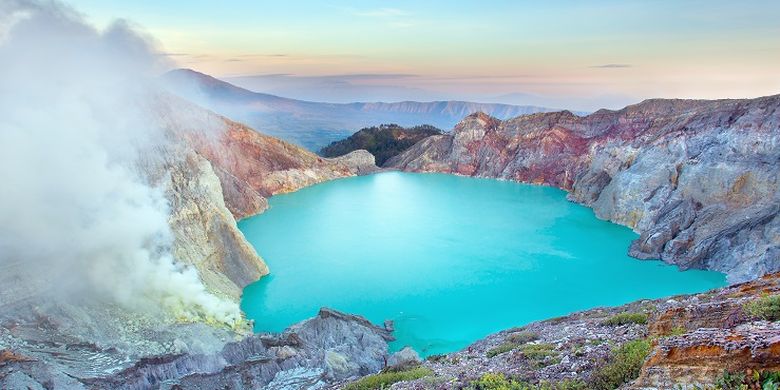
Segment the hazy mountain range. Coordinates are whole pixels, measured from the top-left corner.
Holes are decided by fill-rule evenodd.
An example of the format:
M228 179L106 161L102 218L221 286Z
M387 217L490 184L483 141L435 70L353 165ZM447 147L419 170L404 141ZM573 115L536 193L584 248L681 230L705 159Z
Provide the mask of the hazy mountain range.
M464 117L472 113L480 111L500 119L506 119L530 113L557 111L555 109L528 105L514 105L457 101L444 101L422 102L409 101L390 103L381 102L327 103L297 100L248 90L199 72L188 69L177 69L163 75L164 82L173 92L219 113L247 124L259 131L297 144L315 151L335 141L347 137L362 128L387 123L393 123L403 126L427 124L446 130L450 129Z

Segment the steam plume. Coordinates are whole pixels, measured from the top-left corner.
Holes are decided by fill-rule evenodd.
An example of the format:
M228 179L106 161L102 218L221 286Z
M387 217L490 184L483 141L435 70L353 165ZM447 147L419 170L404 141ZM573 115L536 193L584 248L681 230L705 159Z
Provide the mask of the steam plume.
M207 293L195 270L181 267L170 255L172 236L167 222L168 206L161 190L150 185L139 168L140 156L146 159L165 150L165 135L147 104L154 92L150 81L167 66L149 39L138 34L125 22L119 21L100 32L81 20L78 14L59 3L10 0L0 0L0 184L0 270L14 270L21 283L37 281L50 286L55 297L92 296L135 309L164 310L186 319L208 319L231 323L241 318L237 305Z

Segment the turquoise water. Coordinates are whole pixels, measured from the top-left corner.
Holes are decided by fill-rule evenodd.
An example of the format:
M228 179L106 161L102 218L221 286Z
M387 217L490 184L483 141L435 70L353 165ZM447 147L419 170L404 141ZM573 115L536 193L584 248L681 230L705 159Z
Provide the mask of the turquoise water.
M424 355L455 351L492 332L597 306L616 305L643 298L657 298L675 294L698 292L725 285L723 274L703 271L682 271L658 261L642 261L626 256L630 241L638 237L630 229L596 219L591 209L566 201L564 192L553 188L439 174L417 174L392 172L329 182L270 199L271 210L240 222L239 227L269 265L272 274L245 288L241 307L255 322L256 331L279 331L296 322L314 316L322 306L362 315L377 324L389 318L395 322L397 340L392 346L395 350L409 344Z

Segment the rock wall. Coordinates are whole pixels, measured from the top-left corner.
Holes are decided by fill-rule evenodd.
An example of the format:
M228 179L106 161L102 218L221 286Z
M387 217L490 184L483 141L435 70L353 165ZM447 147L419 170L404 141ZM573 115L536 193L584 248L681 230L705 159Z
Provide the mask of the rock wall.
M336 159L324 159L299 147L261 133L179 99L168 96L156 103L155 107L160 113L160 121L170 133L171 145L162 164L152 162L147 170L152 178L166 189L172 210L170 224L175 235L174 254L178 260L195 266L209 289L213 292L238 300L243 288L269 272L268 268L237 228L235 220L260 213L268 207L267 198L273 195L292 191L328 180L372 172L377 169L372 155L364 151L357 151Z
M780 165L780 95L747 100L650 100L616 111L602 110L583 117L566 112L534 114L501 121L483 114L471 115L458 124L450 134L430 137L387 162L387 167L416 172L444 172L471 176L492 177L555 186L570 192L570 199L592 207L598 217L631 227L642 235L631 246L629 254L642 259L658 258L684 268L703 268L727 273L731 282L745 281L780 269L780 195L778 177Z

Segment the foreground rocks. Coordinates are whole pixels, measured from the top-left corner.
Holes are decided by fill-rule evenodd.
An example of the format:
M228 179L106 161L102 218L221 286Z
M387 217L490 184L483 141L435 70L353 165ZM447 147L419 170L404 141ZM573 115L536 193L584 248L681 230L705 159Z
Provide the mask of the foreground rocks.
M780 269L780 195L778 177L780 170L780 95L747 100L649 100L617 111L603 110L581 117L566 111L528 115L502 121L480 113L467 117L449 134L429 137L387 162L386 166L414 172L443 172L472 176L489 177L556 186L570 192L570 199L592 207L598 217L631 227L642 235L631 245L630 254L641 259L658 258L684 268L703 268L727 273L731 282L745 281Z
M604 366L610 364L612 354L623 345L634 340L647 340L651 346L649 356L639 361L640 372L637 379L625 384L622 388L637 389L669 389L711 385L725 371L741 373L748 369L759 370L780 370L780 323L763 321L748 315L743 308L744 304L767 294L780 294L780 274L772 274L755 281L701 294L674 297L666 299L640 301L614 308L599 308L503 331L476 342L462 351L446 355L430 357L423 364L433 370L434 375L414 381L396 383L392 389L461 389L487 373L496 373L530 384L547 383L553 385L566 381L584 386L579 388L600 388L591 381ZM610 323L614 316L627 313L644 314L647 320L620 324Z
M65 336L59 339L56 327L46 332L54 337L35 346L29 343L0 351L0 388L7 389L71 388L82 389L148 389L152 388L173 389L292 389L319 388L378 371L384 367L388 359L387 342L393 339L388 330L373 325L363 318L323 308L316 317L293 326L280 334L257 334L226 344L219 350L199 353L183 351L146 356L121 369L101 371L100 362L116 359L117 351L88 344L75 344ZM19 335L14 329L4 330L0 334L8 341ZM190 327L181 325L176 331L182 334L193 331Z

